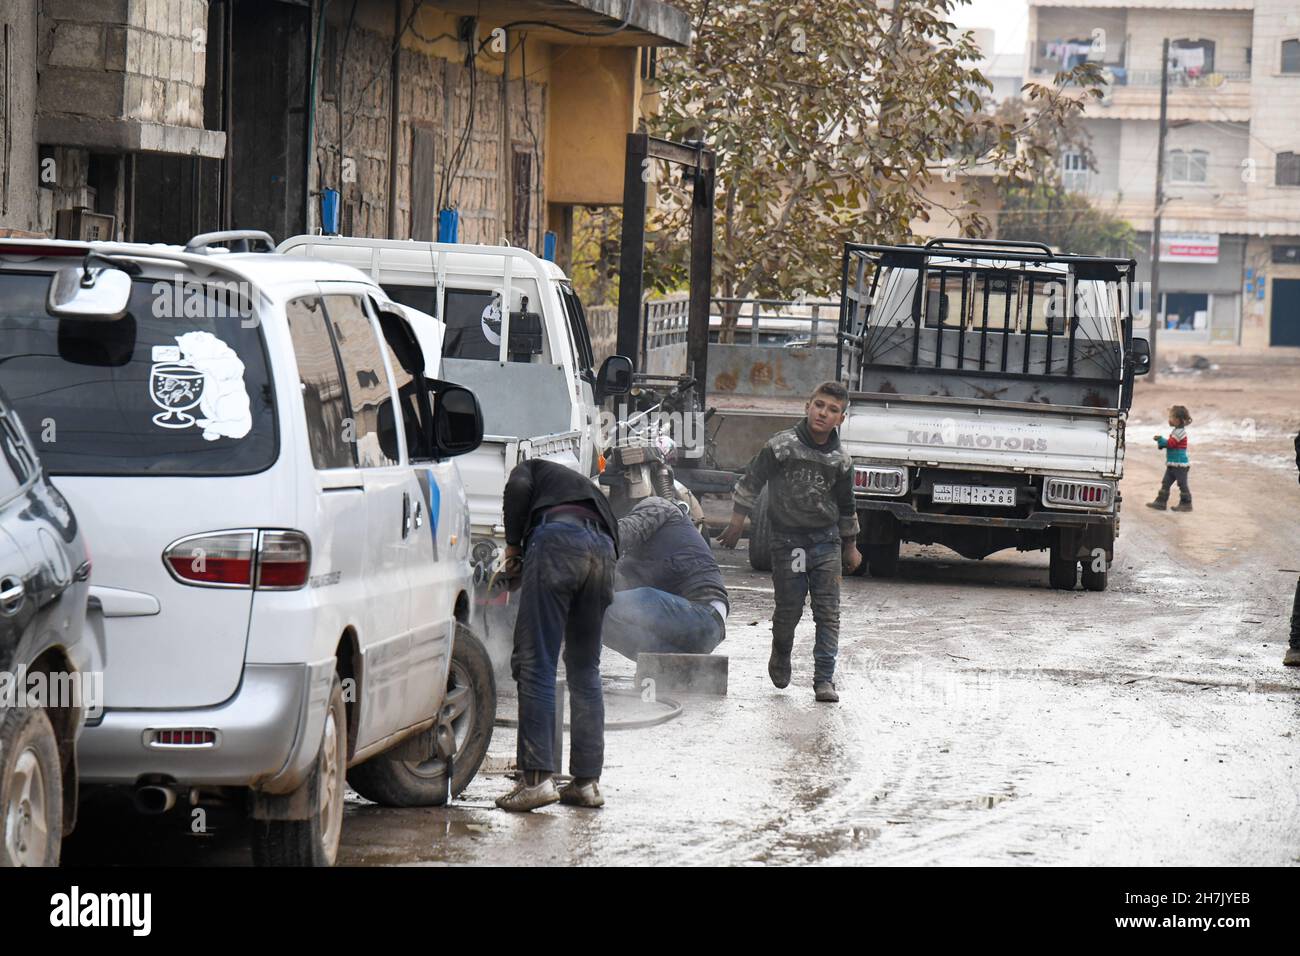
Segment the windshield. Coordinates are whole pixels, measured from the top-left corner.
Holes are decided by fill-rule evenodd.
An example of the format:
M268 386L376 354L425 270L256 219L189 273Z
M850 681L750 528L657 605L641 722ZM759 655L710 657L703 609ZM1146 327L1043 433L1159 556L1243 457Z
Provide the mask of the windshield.
M50 474L217 476L255 473L269 467L276 458L277 438L270 377L261 334L247 299L221 284L201 284L195 281L135 279L127 314L117 321L85 321L50 317L45 306L51 273L0 273L0 382L25 423Z

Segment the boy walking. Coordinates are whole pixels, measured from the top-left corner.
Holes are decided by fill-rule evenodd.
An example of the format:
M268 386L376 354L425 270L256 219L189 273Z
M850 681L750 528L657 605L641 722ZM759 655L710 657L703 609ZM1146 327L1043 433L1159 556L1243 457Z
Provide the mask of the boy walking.
M735 488L732 519L718 539L723 546L734 549L739 541L746 517L752 510L764 486L769 485L768 506L772 530L771 549L775 604L769 674L776 688L785 688L790 680L794 630L802 616L805 600L810 595L816 630L814 649L814 691L817 702L839 702L833 679L838 648L841 573L854 571L862 560L856 546L858 527L852 484L852 459L840 448L837 428L843 423L848 407L848 391L836 381L819 384L807 403L804 421L771 437L749 466Z

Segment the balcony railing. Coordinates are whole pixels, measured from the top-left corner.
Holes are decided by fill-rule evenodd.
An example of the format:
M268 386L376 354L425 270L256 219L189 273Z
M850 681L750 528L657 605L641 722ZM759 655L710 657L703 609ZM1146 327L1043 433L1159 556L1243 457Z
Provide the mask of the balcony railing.
M1251 77L1250 71L1223 71L1202 73L1193 77L1182 71L1171 70L1169 74L1169 85L1171 89L1180 88L1218 88L1229 82L1249 82ZM1123 86L1160 87L1162 79L1160 70L1130 70L1126 71L1121 68L1110 68L1113 75L1113 85Z
M1217 89L1227 83L1248 82L1252 79L1250 71L1223 71L1204 73L1194 76L1183 71L1171 70L1169 74L1169 89L1185 89L1194 88ZM1112 86L1157 87L1161 86L1161 73L1158 69L1148 70L1130 70L1118 65L1102 64L1103 76L1109 76ZM1032 76L1053 75L1058 71L1051 60L1045 64L1035 65L1030 72Z

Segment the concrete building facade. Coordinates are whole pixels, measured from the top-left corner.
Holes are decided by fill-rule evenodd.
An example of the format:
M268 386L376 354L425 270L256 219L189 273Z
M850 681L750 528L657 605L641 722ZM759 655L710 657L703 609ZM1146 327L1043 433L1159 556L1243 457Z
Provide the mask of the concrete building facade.
M653 47L689 43L690 25L683 12L657 0L485 0L472 2L413 0L7 0L0 10L0 229L46 235L90 225L125 240L183 242L196 232L257 227L278 238L334 224L343 233L371 237L436 239L441 209L457 212L461 242L509 242L542 253L547 230L556 232L563 259L574 205L620 204L626 135L638 128Z
M1142 249L1149 250L1154 217L1163 40L1171 40L1164 182L1159 317L1164 341L1300 346L1300 124L1295 123L1295 104L1300 97L1300 5L1293 0L1030 0L1025 80L1041 81L1083 60L1099 63L1108 82L1101 100L1088 103L1084 120L1096 166L1091 170L1073 156L1063 157L1067 186L1088 193L1095 203L1134 224ZM1140 277L1150 278L1150 252L1140 257Z

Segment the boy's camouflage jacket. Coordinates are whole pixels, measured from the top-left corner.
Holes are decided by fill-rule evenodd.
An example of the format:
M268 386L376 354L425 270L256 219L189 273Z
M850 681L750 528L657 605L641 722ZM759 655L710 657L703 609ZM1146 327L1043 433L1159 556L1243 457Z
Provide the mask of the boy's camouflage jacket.
M805 419L793 428L779 432L771 438L749 464L734 490L734 510L745 515L751 512L764 485L770 484L768 506L773 528L778 532L814 532L836 527L842 538L857 537L858 525L853 493L851 458L840 449L838 434L834 431L825 445L814 444Z

